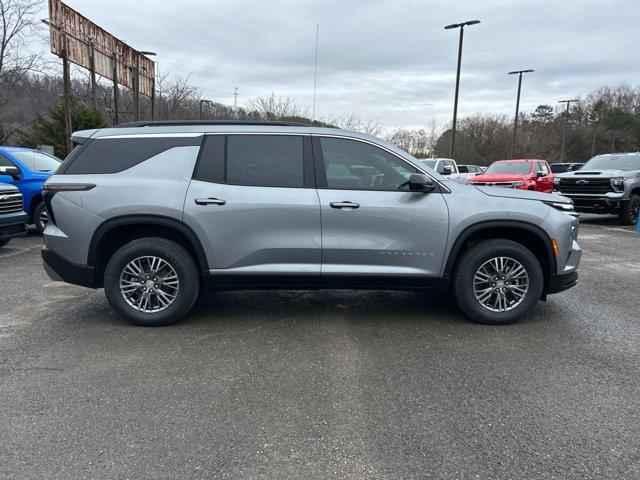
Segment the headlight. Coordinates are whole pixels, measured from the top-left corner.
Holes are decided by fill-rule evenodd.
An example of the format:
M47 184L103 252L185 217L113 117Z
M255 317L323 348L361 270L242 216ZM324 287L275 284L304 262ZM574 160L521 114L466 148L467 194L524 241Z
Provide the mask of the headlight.
M554 186L559 186L560 182L561 182L561 178L557 177L555 177L554 180Z
M611 179L611 183L615 190L622 190L624 185L624 181L626 181L628 177L616 177Z
M571 203L564 203L549 201L544 201L545 204L556 209L566 212L573 212L574 210L574 205Z

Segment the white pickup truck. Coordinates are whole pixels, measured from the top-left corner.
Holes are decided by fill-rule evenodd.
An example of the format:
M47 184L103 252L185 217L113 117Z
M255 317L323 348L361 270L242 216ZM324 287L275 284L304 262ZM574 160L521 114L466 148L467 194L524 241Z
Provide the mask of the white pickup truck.
M471 178L482 173L481 171L462 173L459 171L458 166L455 160L447 158L431 158L427 159L420 159L420 162L433 169L438 173L449 177L453 181L463 184L467 184L470 178Z

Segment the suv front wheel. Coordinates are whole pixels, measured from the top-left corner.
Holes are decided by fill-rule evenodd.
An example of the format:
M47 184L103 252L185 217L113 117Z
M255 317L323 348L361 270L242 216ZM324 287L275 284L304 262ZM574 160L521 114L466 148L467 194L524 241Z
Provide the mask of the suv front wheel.
M106 266L104 278L104 287L108 301L115 310L132 324L144 326L160 326L175 323L187 314L197 299L200 286L200 280L198 268L191 255L179 244L165 239L152 237L135 240L123 246L114 253Z
M458 263L454 276L454 291L457 302L463 312L479 323L500 324L512 323L534 306L541 296L543 288L543 273L540 265L533 253L521 244L505 239L494 239L480 242L465 252Z

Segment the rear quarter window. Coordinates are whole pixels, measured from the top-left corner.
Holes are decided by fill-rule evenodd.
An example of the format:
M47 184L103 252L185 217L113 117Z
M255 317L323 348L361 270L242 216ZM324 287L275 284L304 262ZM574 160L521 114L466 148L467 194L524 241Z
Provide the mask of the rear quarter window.
M120 138L107 138L95 139L84 145L77 151L73 151L71 155L65 160L63 168L58 173L71 174L108 174L122 172L150 158L174 147L187 146L200 146L202 139L201 135L196 137L156 137Z

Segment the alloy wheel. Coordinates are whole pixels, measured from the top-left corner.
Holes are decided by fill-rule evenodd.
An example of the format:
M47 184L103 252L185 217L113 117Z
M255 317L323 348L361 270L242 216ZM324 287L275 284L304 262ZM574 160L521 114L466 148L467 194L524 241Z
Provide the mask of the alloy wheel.
M493 257L481 265L475 273L473 281L473 291L476 299L485 309L495 312L506 312L515 308L524 300L529 288L529 276L523 265L512 257Z
M143 256L130 261L121 272L119 284L121 294L127 303L133 308L144 313L155 313L166 309L176 300L179 290L179 280L176 271L172 265L164 259L154 256Z

